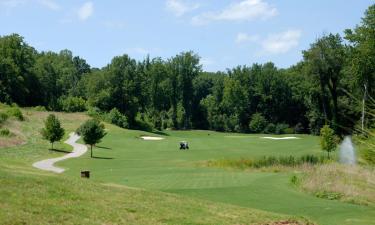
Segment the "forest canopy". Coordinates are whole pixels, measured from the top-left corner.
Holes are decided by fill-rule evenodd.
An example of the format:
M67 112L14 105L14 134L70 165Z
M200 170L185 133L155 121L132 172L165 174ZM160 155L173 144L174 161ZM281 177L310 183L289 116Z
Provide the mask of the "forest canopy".
M245 65L214 73L202 71L199 54L190 51L180 53L168 59L146 57L143 61L137 61L125 55L114 57L108 65L100 69L91 67L84 59L67 50L56 52L39 52L27 43L22 36L15 34L0 37L0 102L11 104L15 103L21 106L45 106L48 110L61 111L86 111L107 121L116 121L120 127L143 129L207 129L236 132L293 133L319 133L320 128L328 124L339 134L351 132L356 125L370 126L371 118L367 112L371 106L368 102L374 97L375 67L375 5L371 5L366 11L359 25L352 29L345 30L343 37L338 34L323 34L302 53L304 59L287 69L279 69L272 63Z

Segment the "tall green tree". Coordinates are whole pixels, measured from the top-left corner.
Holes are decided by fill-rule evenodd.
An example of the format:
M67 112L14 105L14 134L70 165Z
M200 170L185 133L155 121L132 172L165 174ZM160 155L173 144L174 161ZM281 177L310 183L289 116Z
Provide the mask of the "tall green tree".
M198 75L201 70L201 66L199 63L199 56L192 52L184 52L172 58L170 62L171 69L171 78L172 94L173 94L179 90L175 88L181 88L181 99L183 107L185 112L183 120L184 122L182 127L186 129L191 128L192 111L193 89L193 79ZM177 109L177 103L175 97L172 101L172 106Z
M345 38L352 44L350 49L351 55L349 60L351 66L352 72L355 76L355 80L358 86L362 93L362 115L361 120L362 130L364 129L365 123L365 116L366 102L368 95L373 95L375 91L373 86L375 82L375 14L375 3L366 10L365 15L362 20L360 25L353 29L349 29L345 30Z
M24 106L38 104L40 88L37 78L33 72L33 68L35 61L36 51L24 41L24 38L17 34L13 34L6 36L0 37L0 102L15 103Z
M45 126L42 130L41 133L44 139L48 140L51 144L51 148L53 151L53 143L57 141L60 141L64 135L65 131L64 130L61 126L60 122L57 117L53 114L50 114L47 118L45 122Z
M77 133L82 136L85 143L86 144L90 145L91 157L92 158L93 157L93 153L92 148L94 144L100 143L101 139L106 135L104 124L100 123L101 122L95 119L91 119L89 120L88 120L84 123L78 128Z
M331 122L335 130L338 129L339 118L338 91L339 87L345 60L345 49L341 37L337 34L330 34L324 36L311 45L310 49L303 52L305 61L308 68L308 72L319 84L321 93L320 93L322 100L322 106L326 121ZM328 89L329 96L326 94Z

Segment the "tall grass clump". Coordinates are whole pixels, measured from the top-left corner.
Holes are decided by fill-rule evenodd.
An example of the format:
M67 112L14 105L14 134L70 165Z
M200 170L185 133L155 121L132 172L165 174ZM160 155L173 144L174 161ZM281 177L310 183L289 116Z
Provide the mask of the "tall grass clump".
M207 165L211 167L227 167L244 169L249 168L263 168L267 167L280 166L293 167L302 165L306 164L311 165L321 164L325 163L328 159L323 156L309 155L304 155L300 157L290 156L278 156L280 157L273 156L264 156L260 158L254 159L230 159L212 160L208 161Z
M15 106L11 106L13 107L8 108L6 112L6 114L7 114L12 117L14 117L20 121L23 121L24 119L24 117L20 109L18 108L20 107Z

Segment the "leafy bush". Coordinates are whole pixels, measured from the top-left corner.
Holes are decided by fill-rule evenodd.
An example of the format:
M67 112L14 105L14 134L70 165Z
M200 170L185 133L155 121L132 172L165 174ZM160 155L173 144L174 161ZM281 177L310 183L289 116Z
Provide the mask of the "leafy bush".
M297 134L301 134L304 133L304 128L301 123L297 123L294 128L294 132Z
M0 124L4 123L8 118L8 114L1 112L0 113Z
M0 136L10 136L11 134L12 133L8 130L10 129L5 128L1 128L3 129L0 129Z
M271 123L269 123L266 127L264 131L264 133L269 134L274 134L276 129L276 128L275 124Z
M11 107L7 110L7 114L10 116L14 117L20 121L23 121L24 119L24 117L21 111L18 107Z
M263 132L267 125L267 121L261 113L255 113L251 118L251 120L249 124L249 128L251 132L255 133L259 133Z
M136 128L140 130L152 132L154 128L153 124L149 119L148 117L143 114L139 113L138 113L136 117Z
M275 134L284 134L286 133L286 129L290 127L286 124L279 123L278 125L277 123L275 130Z
M128 128L128 122L126 116L120 113L117 108L113 108L110 112L106 114L105 119L106 121L110 123L118 126L124 128Z
M83 98L79 97L69 97L61 99L60 100L60 104L63 111L68 112L81 112L86 111L86 102Z
M295 175L293 175L290 180L292 184L297 185L299 182L299 180L297 176Z
M285 128L284 131L285 134L294 134L295 132L293 128L287 127L289 128Z
M47 111L47 109L43 106L35 106L34 109L36 111L41 111L39 112Z
M100 117L102 113L100 109L96 107L89 107L87 113L87 115L92 116L90 117L98 118Z

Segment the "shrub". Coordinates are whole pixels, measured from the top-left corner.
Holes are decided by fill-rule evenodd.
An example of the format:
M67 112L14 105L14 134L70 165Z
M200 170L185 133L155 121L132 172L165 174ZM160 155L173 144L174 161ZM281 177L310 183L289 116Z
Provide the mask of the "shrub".
M35 106L34 109L36 111L41 111L39 112L47 111L45 107L43 106Z
M299 180L297 176L295 175L293 175L290 180L292 184L297 185L299 182Z
M274 134L276 129L276 128L275 124L271 123L269 123L266 127L264 131L264 133L269 134Z
M99 118L101 115L102 114L100 109L96 107L89 107L87 112L87 116L88 115L95 118Z
M338 140L338 139L334 133L334 132L330 127L329 125L325 125L320 131L320 143L322 150L327 152L328 154L328 158L330 158L330 152L335 151L337 146Z
M293 128L288 127L284 129L284 133L287 134L294 134L295 132Z
M4 123L8 118L8 114L1 112L0 113L0 124Z
M300 134L304 133L304 128L301 123L297 123L294 128L294 130L296 134Z
M275 130L275 134L284 134L286 133L286 129L290 127L286 124L279 123L278 125L277 123Z
M106 114L105 119L106 121L110 123L118 126L124 128L128 128L128 122L126 116L120 113L117 108L113 108L110 112Z
M10 136L11 134L12 133L8 130L10 129L5 128L1 128L3 129L0 129L0 136Z
M249 124L249 128L251 132L255 133L259 133L263 132L267 125L267 121L262 114L258 113L256 113L252 115L251 120Z
M61 107L63 111L68 112L81 112L86 111L86 102L83 98L79 97L68 97L60 100Z
M138 113L136 117L136 128L137 128L144 131L149 131L149 132L153 131L154 127L153 128L153 123L143 114Z
M23 121L24 119L24 117L21 111L18 107L12 107L7 110L7 114L10 116L12 116L19 120L19 121Z

